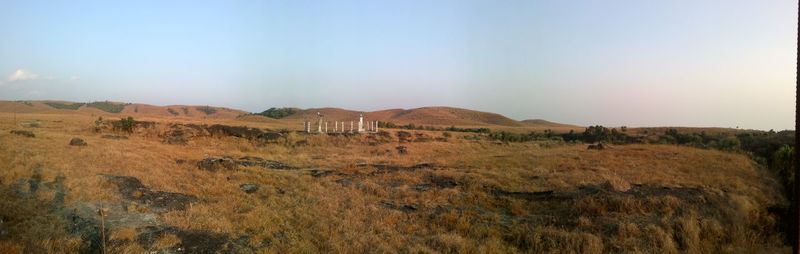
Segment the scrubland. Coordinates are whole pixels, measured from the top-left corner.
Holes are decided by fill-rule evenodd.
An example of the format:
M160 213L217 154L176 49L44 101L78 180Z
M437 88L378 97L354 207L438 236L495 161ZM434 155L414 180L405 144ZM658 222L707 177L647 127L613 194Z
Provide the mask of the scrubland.
M511 143L464 139L460 132L444 138L442 131L409 131L413 138L401 142L394 128L380 134L342 135L310 135L291 131L276 140L261 142L233 136L203 135L189 137L185 145L164 143L170 123L244 125L264 129L301 129L298 125L228 121L208 122L152 117L156 125L136 128L131 134L104 128L95 132L95 116L58 114L0 114L0 253L99 253L104 241L109 253L321 253L717 253L786 252L779 216L771 211L787 202L778 181L744 154L671 145L616 145L603 150L587 150L585 145L551 141ZM242 165L232 169L206 170L197 166L203 159L228 157L235 160L248 155L292 166L287 169ZM102 230L97 209L109 209ZM13 130L27 130L36 135L32 138L9 133ZM74 136L85 140L88 146L69 146ZM244 191L245 184L257 188ZM99 236L104 229L107 240Z

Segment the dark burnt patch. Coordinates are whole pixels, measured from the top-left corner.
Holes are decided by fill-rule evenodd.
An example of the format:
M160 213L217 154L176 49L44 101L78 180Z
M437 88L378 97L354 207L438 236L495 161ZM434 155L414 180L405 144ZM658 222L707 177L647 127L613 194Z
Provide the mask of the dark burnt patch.
M154 191L144 186L138 178L127 176L106 176L109 180L117 186L120 194L126 199L147 205L153 208L166 211L175 210L185 210L189 204L198 202L200 200L197 197L190 195L179 193L159 191Z
M172 226L149 226L140 229L137 238L139 244L147 249L152 249L156 240L167 234L172 234L178 237L182 241L178 245L165 249L159 250L165 253L219 253L231 248L234 243L229 241L228 235L224 234L220 234L204 231L183 230Z
M418 210L419 209L417 205L411 204L397 204L393 201L388 201L384 200L386 201L380 201L378 205L383 208L401 211L404 212L413 212Z
M33 132L24 130L11 130L10 133L13 134L30 138L34 138L35 136L35 134Z
M638 198L645 198L655 196L673 196L686 201L702 202L706 193L703 189L695 187L672 187L662 186L634 185L628 190L623 192L615 191L610 187L602 185L586 185L578 187L576 191L558 192L551 190L531 192L526 192L508 191L496 188L489 191L496 197L505 197L523 199L530 201L574 200L581 198L599 196L631 197Z

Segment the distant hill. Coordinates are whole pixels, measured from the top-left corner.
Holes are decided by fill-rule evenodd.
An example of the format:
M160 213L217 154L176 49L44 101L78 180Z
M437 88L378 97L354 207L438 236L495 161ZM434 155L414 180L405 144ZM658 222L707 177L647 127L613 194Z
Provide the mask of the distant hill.
M517 121L499 114L452 107L425 107L410 109L389 109L370 112L364 112L331 107L306 109L292 108L273 108L254 114L240 110L221 107L205 106L179 105L159 106L146 104L103 101L86 103L63 101L0 101L0 112L37 113L68 113L102 115L114 114L137 117L211 118L216 119L233 119L251 122L272 123L293 123L301 122L305 119L312 120L317 118L317 113L324 114L326 121L357 121L360 114L364 115L366 121L372 121L376 120L394 123L400 125L410 124L446 127L450 126L465 127L499 127L516 129L521 128L526 129L531 128L538 129L581 128L577 126L550 122L543 120L533 120Z
M371 112L363 112L364 116L367 121L375 120L392 122L396 124L436 125L443 126L457 125L458 126L497 126L520 127L524 126L519 122L496 113L491 113L465 109L449 107L423 107L412 109L390 109ZM343 120L344 121L357 120L359 116L362 112L335 108L316 108L303 110L293 115L286 117L288 119L314 119L318 112L331 121Z
M66 113L89 114L115 114L135 116L187 117L190 118L208 118L233 119L248 112L239 110L220 107L180 105L161 106L104 101L84 103L79 102L57 101L0 101L0 112L35 113Z
M566 124L551 122L546 120L538 119L527 119L529 120L525 120L521 121L521 123L527 126L546 127L552 127L556 128L561 127L579 127L581 126Z

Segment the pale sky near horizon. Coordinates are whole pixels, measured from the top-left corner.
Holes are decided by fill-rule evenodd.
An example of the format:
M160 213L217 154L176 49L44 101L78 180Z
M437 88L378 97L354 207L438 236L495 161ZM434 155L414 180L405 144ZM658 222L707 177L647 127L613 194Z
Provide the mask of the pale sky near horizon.
M492 1L486 0L388 1L14 1L0 2L0 100L56 99L74 101L110 100L161 105L182 104L224 106L256 112L271 107L336 107L367 111L390 108L412 108L426 106L452 106L499 113L518 120L537 118L582 125L631 126L706 126L793 130L797 25L797 2L785 0L761 1L724 0L706 1L649 1L629 0L607 1Z

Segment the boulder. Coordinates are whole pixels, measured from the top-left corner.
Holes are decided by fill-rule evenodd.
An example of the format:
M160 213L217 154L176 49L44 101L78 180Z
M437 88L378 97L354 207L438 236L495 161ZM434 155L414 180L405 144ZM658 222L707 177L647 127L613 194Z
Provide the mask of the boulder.
M220 170L235 170L237 167L237 163L232 158L226 157L208 157L198 162L198 169L206 170L214 172Z
M257 184L249 183L245 183L247 184L242 184L240 185L240 189L246 193L250 194L255 192L258 191L259 187Z
M69 144L72 146L86 146L87 144L83 139L75 137L71 139Z

